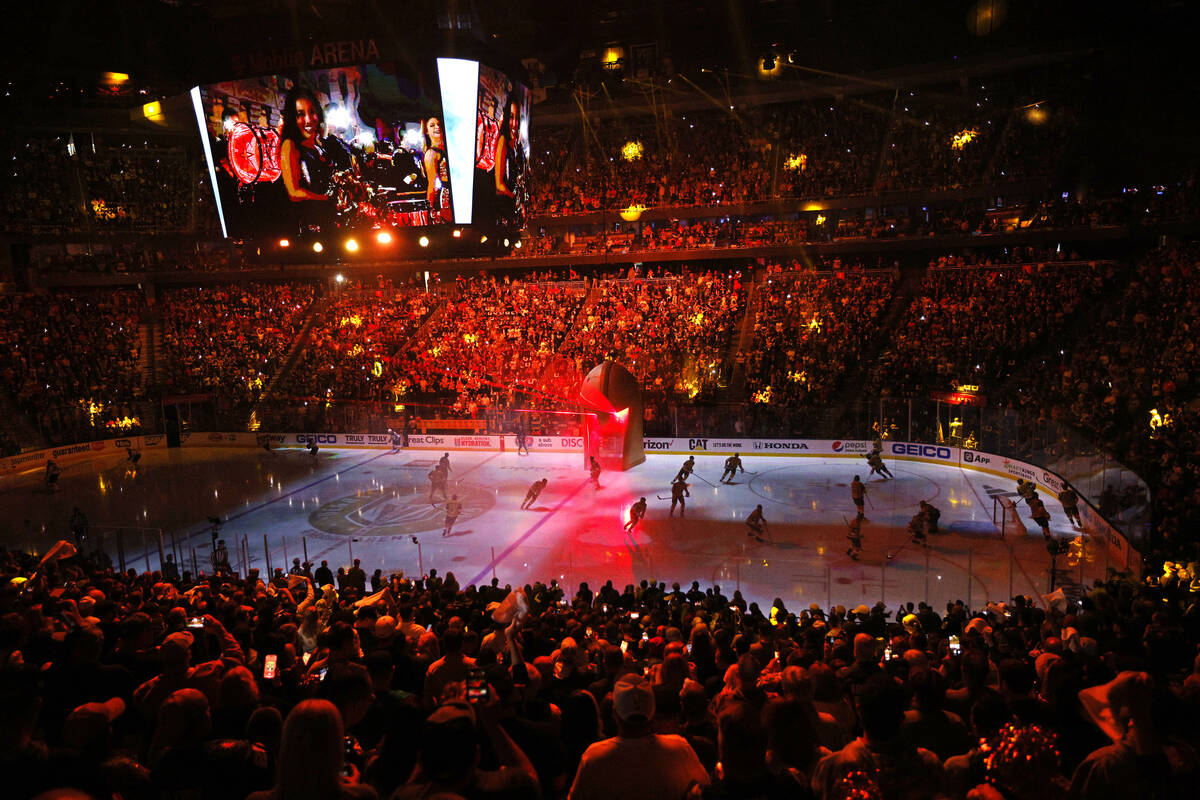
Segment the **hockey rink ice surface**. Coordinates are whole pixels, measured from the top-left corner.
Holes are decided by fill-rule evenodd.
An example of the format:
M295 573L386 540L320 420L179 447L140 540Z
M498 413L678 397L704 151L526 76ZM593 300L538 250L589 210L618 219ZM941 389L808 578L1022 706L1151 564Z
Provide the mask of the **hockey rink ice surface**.
M848 605L926 601L942 606L957 599L974 604L1048 592L1050 563L1040 532L1023 502L1016 507L1028 534L1003 537L993 519L994 494L1015 495L1015 481L946 465L888 459L895 480L867 479L869 468L858 458L743 456L746 471L731 485L717 485L726 455L698 455L685 517L669 517L669 485L685 456L655 454L627 473L605 472L594 491L579 454L451 453L450 490L465 506L450 536L442 537L444 511L430 504L428 474L441 452L322 448L316 462L301 447L265 451L220 447L146 451L136 474L118 457L65 466L57 493L46 491L40 470L0 479L3 543L42 552L59 538L71 539L67 521L75 505L85 511L97 542L117 561L115 529L121 527L127 568L158 568L157 529L162 529L167 553L175 542L190 569L193 549L201 569L210 571L210 517L220 516L233 568L241 568L243 538L251 565L266 574L265 534L271 567L287 567L306 550L314 566L325 558L333 571L359 557L365 570L453 572L462 586L498 578L501 585L555 579L573 591L582 580L595 588L610 578L619 589L642 580L720 585L727 597L736 589L765 611L777 596L793 611L815 603ZM855 516L848 483L857 473L868 485L863 554L857 562L847 556L847 521ZM941 509L940 533L929 536L929 548L907 543L907 524L924 499ZM1097 540L1069 569L1065 555L1057 560L1073 581L1088 583L1105 573L1107 551ZM744 519L761 502L771 535L761 543L748 536ZM1056 537L1077 536L1056 499L1044 497ZM631 535L623 529L630 505L643 495L648 499L648 514ZM519 509L530 483L544 476L550 483L530 511Z

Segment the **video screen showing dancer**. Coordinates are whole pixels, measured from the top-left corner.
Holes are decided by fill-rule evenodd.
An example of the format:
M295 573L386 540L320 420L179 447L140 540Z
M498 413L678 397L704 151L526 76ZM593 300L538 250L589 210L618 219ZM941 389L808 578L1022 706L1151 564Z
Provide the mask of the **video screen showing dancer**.
M493 219L501 227L523 228L525 224L530 195L529 174L530 152L529 123L532 98L530 90L502 72L480 64L475 162L474 204L477 218Z
M216 175L217 200L227 235L237 237L281 237L383 226L425 226L451 223L453 194L437 81L398 72L392 65L371 64L231 81L200 87L192 92L209 138L210 168Z

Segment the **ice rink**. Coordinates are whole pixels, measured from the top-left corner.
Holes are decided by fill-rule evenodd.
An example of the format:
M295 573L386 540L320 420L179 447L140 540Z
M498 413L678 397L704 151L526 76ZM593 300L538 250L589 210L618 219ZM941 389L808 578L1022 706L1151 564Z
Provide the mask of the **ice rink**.
M324 558L334 570L359 557L365 570L453 572L463 586L498 578L501 584L555 579L572 588L586 580L593 588L610 579L618 587L643 580L721 585L726 595L736 589L765 609L779 596L793 609L815 602L851 605L925 600L941 605L958 598L976 605L1021 594L1039 596L1049 590L1050 557L1024 503L1017 506L1027 535L1002 537L993 519L994 495L1015 493L1014 481L949 465L889 460L895 480L869 479L862 557L856 562L847 556L846 522L855 516L848 483L856 473L866 480L869 469L862 459L748 455L733 485L717 485L725 455L698 455L685 517L669 516L669 484L685 457L655 454L630 472L604 472L595 491L578 455L451 452L450 489L466 506L450 536L442 537L444 512L430 502L428 474L441 452L322 449L315 461L299 446L273 451L215 447L147 451L136 473L117 456L63 467L59 491L50 494L39 470L0 479L5 545L42 551L59 538L70 538L67 519L77 505L90 521L89 547L99 546L132 569L158 568L160 529L165 552L177 551L184 567L210 570L210 517L219 517L234 568L243 568L243 541L252 568L285 567L305 552L316 565ZM907 542L906 527L923 499L942 509L941 532L930 537L928 549ZM1058 558L1071 584L1105 574L1106 549L1089 543L1079 559ZM744 518L761 502L771 535L762 543L748 536ZM1044 496L1056 537L1076 537L1057 500ZM630 505L642 495L650 502L646 519L630 534L623 529ZM550 483L531 510L519 509L529 484L544 476Z

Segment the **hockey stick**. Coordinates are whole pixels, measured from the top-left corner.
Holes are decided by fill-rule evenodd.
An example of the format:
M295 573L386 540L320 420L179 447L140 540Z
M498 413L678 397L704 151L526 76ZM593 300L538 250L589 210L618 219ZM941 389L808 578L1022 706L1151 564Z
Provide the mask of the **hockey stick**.
M913 541L913 537L910 535L908 539L895 551L890 554L885 553L886 560L890 562Z
M712 483L706 479L702 476L701 476L696 472L694 471L690 474L696 477L703 481L711 487L716 488L716 485Z

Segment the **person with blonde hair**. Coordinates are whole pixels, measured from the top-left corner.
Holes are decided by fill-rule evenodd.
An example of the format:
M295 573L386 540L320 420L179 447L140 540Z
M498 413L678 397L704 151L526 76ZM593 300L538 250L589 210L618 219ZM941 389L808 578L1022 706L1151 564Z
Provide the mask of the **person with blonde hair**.
M337 708L329 701L315 699L302 701L289 713L283 725L275 783L272 789L250 794L246 800L377 800L378 795L372 787L359 784L357 770L351 768L349 776L345 770L343 722Z

